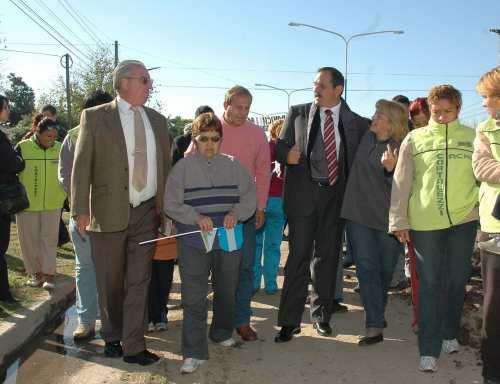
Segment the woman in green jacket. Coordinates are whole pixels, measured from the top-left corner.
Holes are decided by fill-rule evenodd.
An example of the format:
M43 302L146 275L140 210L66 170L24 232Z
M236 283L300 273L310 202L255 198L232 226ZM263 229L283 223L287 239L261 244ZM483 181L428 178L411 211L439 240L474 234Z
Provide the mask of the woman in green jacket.
M498 212L498 201L500 193L500 67L496 67L482 76L476 88L479 93L483 98L483 105L488 113L489 117L477 127L476 138L474 143L473 168L476 178L481 181L479 210L481 229L479 246L481 255L484 297L483 311L482 342L481 348L483 364L483 375L485 384L500 384L500 378L500 240L498 236L500 232L500 222Z
M471 259L477 228L477 187L472 168L472 158L474 130L459 123L458 116L462 102L460 92L450 85L442 85L431 88L428 98L431 116L427 126L411 131L402 143L392 185L389 219L389 230L402 242L412 242L416 251L417 271L420 283L418 308L420 365L420 371L436 371L440 352L451 353L458 352L459 346L456 338L460 323L466 285L471 267Z
M21 141L17 147L17 151L23 158L25 162L25 169L19 175L19 179L26 189L30 205L26 210L16 214L16 219L21 252L27 273L30 275L28 286L38 287L42 285L44 289L49 290L54 289L54 277L56 270L56 257L60 214L66 195L58 180L58 164L61 145L56 139L58 132L56 123L46 118L39 123L35 133L31 138Z

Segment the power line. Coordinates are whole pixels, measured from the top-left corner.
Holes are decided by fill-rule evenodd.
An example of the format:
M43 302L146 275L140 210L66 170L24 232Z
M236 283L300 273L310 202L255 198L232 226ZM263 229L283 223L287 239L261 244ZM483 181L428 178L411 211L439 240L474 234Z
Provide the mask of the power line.
M87 59L91 61L93 59L77 47L68 39L64 36L50 24L32 8L23 0L18 0L19 2L23 4L26 9L27 9L41 21L55 33L60 36L60 38L67 42L67 44L71 45L74 49Z
M8 0L20 10L41 28L70 52L74 56L79 58L83 61L86 61L77 54L76 54L74 50L70 48L57 37L41 24L32 16L24 9L17 3L13 0ZM28 10L34 15L38 17L41 21L62 38L62 40L65 40L68 44L73 46L71 42L70 42L41 17L30 7L22 0L19 0L27 10ZM76 51L82 52L78 48L74 47Z
M314 71L297 70L275 69L242 68L197 67L189 66L170 66L162 65L162 69L171 70L202 71L226 71L257 72L280 73L314 74L317 73ZM451 74L411 73L388 73L366 72L349 72L349 75L370 75L377 76L426 77L437 77L460 78L478 78L478 75L456 74ZM169 60L131 47L121 45L125 48L139 52L158 59L170 61ZM57 45L53 43L34 43L14 42L10 42L7 44L16 45ZM78 45L98 45L93 43L89 44L75 44Z
M38 43L28 42L9 42L6 44L11 45L17 45L36 46L56 46L60 44L43 42ZM89 46L95 46L99 44L95 43L73 43L74 45Z
M110 38L106 33L104 33L102 29L101 29L95 24L87 17L86 18L85 14L81 13L81 17L87 22L87 25L93 26L95 30L96 30L101 33L104 37L105 38L111 42L114 42L114 39Z
M154 58L164 60L172 64L178 65L183 67L187 67L184 64L160 57L141 50L132 47L121 45L123 47L143 54ZM207 71L203 70L199 70L200 73L203 73L208 76L228 81L234 84L238 84L242 82L240 82L235 80L224 76L220 76L212 74Z
M78 39L81 43L85 44L85 41L84 41L70 28L65 24L63 20L62 20L47 6L43 0L36 0L45 10L49 12L50 15L67 31Z
M162 69L182 70L193 71L216 71L225 72L223 71L232 72L258 72L281 73L311 74L315 74L315 71L296 70L276 69L268 69L246 68L203 67L185 66L178 66L174 67L162 66ZM418 73L387 73L365 72L349 72L348 75L358 75L390 76L413 77L442 77L465 78L478 78L478 75L452 74L440 74ZM157 56L155 58L165 59ZM131 50L135 48L127 47Z
M81 27L91 38L91 39L102 46L104 46L104 44L99 38L85 23L78 13L71 5L68 1L65 1L59 0L59 3L63 6L66 11Z
M357 92L428 92L428 89L353 89L348 91ZM207 86L185 85L178 85L162 84L158 84L158 86L168 88L181 88L204 89L223 89L227 90L229 87L219 86ZM251 87L248 87L249 90L264 91L270 92L273 90L267 89ZM466 90L459 90L462 92L475 92L475 90L464 89ZM311 89L312 92L312 86Z
M22 53L29 54L42 55L47 56L60 57L60 55L51 54L42 52L36 52L19 50L5 49L0 49L0 51L5 51L9 52Z

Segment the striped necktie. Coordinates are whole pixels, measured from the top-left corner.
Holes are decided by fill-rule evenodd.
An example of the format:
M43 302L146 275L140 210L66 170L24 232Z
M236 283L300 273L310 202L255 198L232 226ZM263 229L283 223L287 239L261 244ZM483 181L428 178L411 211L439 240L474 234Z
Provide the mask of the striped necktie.
M330 185L333 185L336 181L338 177L338 168L337 153L335 136L334 129L334 125L332 111L328 109L325 110L326 117L324 127L324 148L326 157L328 172L328 180Z

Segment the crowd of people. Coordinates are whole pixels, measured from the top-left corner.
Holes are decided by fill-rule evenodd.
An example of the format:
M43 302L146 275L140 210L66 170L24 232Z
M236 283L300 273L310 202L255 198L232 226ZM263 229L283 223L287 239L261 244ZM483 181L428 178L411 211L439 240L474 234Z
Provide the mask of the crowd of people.
M78 325L73 337L83 339L94 336L96 318L101 318L104 356L146 366L160 359L146 348L145 332L166 330L167 304L175 263L179 264L183 315L181 373L192 373L209 358L208 340L227 348L234 347L233 330L246 342L257 340L257 331L250 325L252 296L263 287L267 295L278 294L277 279L283 230L287 224L289 245L278 314L277 343L287 343L300 333L304 307L308 301L312 325L319 335L327 337L333 333L331 317L340 307L338 290L344 240L355 267L365 316L365 333L357 343L363 348L381 342L391 319L386 318L388 291L397 275L404 275L404 248L414 251L418 290L418 320L419 370L436 372L440 354L459 352L457 337L478 229L484 288L482 347L484 383L500 384L500 149L500 66L483 75L476 86L489 117L474 130L460 123L461 93L451 85L435 85L426 96L411 101L400 95L391 100L378 100L371 120L354 113L342 97L345 78L333 67L320 67L314 79L312 102L291 107L285 120L274 121L268 128L269 140L263 129L247 120L253 98L248 89L237 85L228 90L223 101L224 113L218 118L209 106L198 107L194 120L171 145L166 117L145 106L151 89L151 78L143 62L130 60L119 63L112 73L116 98L97 90L85 100L79 126L65 133L47 113L56 114L50 108L34 118L32 131L13 149L6 135L0 131L0 185L19 181L24 187L30 206L15 213L21 251L30 286L54 290L55 260L61 210L67 197L71 210L69 227L75 251ZM10 215L0 213L0 300L15 301L9 289L5 256L9 241ZM177 260L153 260L156 239L164 226L177 236ZM209 280L213 289L213 316L207 338L206 330ZM0 121L8 121L9 101L0 95Z

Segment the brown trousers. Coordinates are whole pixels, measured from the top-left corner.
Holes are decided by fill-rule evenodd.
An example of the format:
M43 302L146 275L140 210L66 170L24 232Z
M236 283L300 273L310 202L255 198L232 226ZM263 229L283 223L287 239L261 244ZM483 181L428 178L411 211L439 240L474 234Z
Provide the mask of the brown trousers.
M130 208L130 220L128 226L124 231L114 232L90 232L92 250L95 266L102 325L101 334L105 342L112 342L121 341L125 357L134 355L146 349L144 334L152 260L155 248L155 243L141 246L139 242L155 238L159 225L159 218L156 212L154 199L151 199L135 208Z

